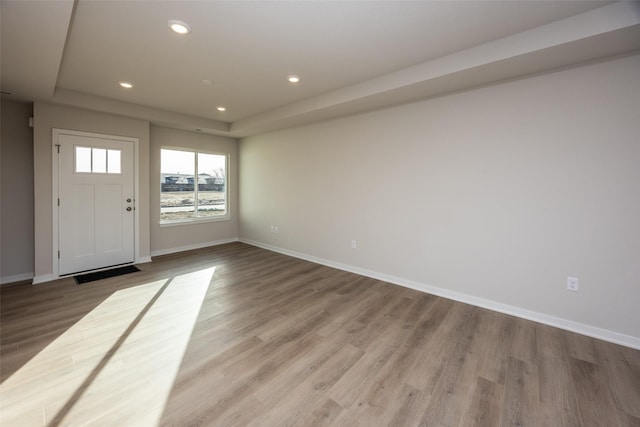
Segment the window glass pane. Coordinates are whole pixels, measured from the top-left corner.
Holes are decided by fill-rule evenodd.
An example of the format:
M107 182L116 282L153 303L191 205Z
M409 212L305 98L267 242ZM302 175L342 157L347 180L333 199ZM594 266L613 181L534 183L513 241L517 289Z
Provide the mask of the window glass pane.
M226 156L202 153L198 153L198 217L210 217L226 214Z
M107 160L106 155L106 149L96 148L92 148L92 172L97 173L106 173L106 164Z
M117 174L121 173L121 150L107 150L107 172L111 174Z
M181 220L194 218L195 212L195 153L175 150L161 149L161 176L160 174L161 194L160 200L161 208L161 221Z
M85 147L81 147L75 146L75 172L91 172L91 148Z

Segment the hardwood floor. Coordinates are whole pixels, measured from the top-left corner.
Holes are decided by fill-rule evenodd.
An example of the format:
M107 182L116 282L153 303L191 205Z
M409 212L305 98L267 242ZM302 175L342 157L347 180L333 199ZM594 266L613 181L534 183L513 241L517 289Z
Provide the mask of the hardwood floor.
M155 258L153 263L141 265L142 272L78 286L69 278L42 285L15 284L1 287L0 405L2 426L76 425L121 426L523 426L640 426L640 352L539 324L422 293L238 243Z

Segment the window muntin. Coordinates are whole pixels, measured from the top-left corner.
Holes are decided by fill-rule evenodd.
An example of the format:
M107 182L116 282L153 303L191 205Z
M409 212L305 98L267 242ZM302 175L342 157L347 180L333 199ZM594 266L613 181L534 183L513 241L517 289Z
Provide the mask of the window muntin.
M227 155L219 154L165 148L161 150L161 165L160 222L164 224L228 218L227 201Z
M94 147L89 147L75 146L75 173L98 173L121 174L121 150L109 149Z

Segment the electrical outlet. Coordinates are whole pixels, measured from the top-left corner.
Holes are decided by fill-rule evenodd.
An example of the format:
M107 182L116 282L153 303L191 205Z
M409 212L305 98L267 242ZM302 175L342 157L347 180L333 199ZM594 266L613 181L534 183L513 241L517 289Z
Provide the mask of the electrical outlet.
M357 244L356 240L351 240L351 247L352 249L356 249L357 248Z
M568 290L576 292L579 290L579 279L574 277L567 277L567 283L566 285Z
M279 228L277 226L271 225L271 232L273 233L277 233L279 232Z

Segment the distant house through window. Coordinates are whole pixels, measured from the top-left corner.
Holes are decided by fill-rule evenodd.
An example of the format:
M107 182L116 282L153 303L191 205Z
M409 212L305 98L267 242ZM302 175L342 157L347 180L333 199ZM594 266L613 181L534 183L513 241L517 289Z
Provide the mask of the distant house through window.
M160 220L162 224L189 222L205 220L228 219L227 198L227 155L176 149L162 148L161 153L160 196Z

